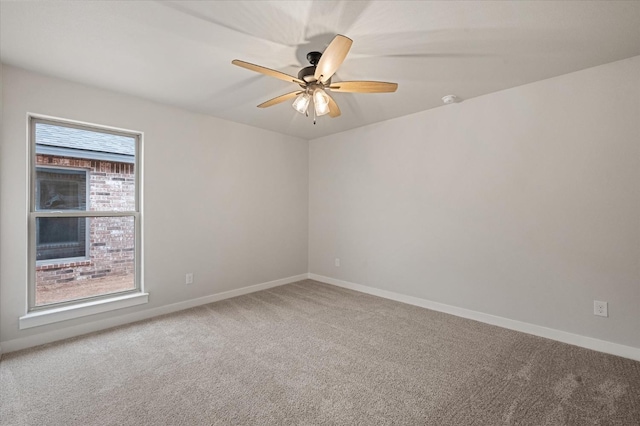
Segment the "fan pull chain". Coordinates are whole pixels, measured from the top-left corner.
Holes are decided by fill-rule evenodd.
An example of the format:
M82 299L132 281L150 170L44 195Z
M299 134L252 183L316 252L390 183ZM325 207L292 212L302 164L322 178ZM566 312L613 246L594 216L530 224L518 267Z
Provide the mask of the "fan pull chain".
M313 124L316 125L316 115L315 106L314 108L314 115Z

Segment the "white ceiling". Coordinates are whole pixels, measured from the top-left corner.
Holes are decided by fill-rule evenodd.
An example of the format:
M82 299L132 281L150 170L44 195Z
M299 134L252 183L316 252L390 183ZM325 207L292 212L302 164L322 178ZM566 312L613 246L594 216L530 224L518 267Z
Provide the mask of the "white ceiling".
M350 1L166 1L32 1L0 3L0 59L4 63L95 86L126 93L266 129L310 139L443 105L440 97L454 93L464 101L469 98L640 54L640 1L556 2ZM339 118L320 117L317 124L294 111L289 101L266 109L255 108L258 103L294 90L298 86L231 65L235 58L296 75L310 50L323 50L337 32L353 39L352 49L333 80L387 80L400 84L396 94L333 94L343 113Z

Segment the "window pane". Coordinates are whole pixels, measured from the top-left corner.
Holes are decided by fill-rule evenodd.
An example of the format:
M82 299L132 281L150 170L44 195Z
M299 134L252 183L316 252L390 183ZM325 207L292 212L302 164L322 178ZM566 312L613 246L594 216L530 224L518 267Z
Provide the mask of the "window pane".
M36 260L40 261L44 260L74 258L85 258L87 254L86 251L86 237L87 223L88 219L84 218L65 217L61 218L47 217L47 218L36 218Z
M71 209L97 211L135 211L135 176L136 138L132 137L37 122L35 126L36 173L35 198L35 210L67 210Z
M86 184L87 176L87 172L83 170L63 169L36 167L36 210L86 210L87 198Z
M72 228L70 219L84 223L88 233L88 256L73 258L69 256L65 259L49 258L48 262L36 262L36 285L35 292L36 306L85 298L135 289L135 228L133 216L121 217L61 218L36 218L37 228L50 227L56 230L50 232L64 235L68 228Z

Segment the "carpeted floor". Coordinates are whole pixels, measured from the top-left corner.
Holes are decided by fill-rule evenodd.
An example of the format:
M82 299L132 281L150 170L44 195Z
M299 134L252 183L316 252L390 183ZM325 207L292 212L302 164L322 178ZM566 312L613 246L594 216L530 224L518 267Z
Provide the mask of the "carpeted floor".
M339 424L482 425L521 424L541 425L640 424L640 363L307 280L78 338L4 355L0 362L0 425L140 425Z

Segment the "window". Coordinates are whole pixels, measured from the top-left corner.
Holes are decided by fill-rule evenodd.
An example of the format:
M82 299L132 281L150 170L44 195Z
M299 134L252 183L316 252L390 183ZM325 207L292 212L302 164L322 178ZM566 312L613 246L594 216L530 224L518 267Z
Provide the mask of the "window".
M69 262L88 259L88 245L87 218L67 217L65 218L39 218L36 222L36 259L40 265L46 262L53 262L62 263L63 259ZM36 166L36 173L35 202L37 210L85 210L88 204L87 177L88 171L58 168L48 168Z
M87 301L109 301L119 297L142 292L140 278L140 252L139 163L140 134L56 120L30 117L31 179L30 187L29 256L29 311L34 313L61 307L86 306Z

